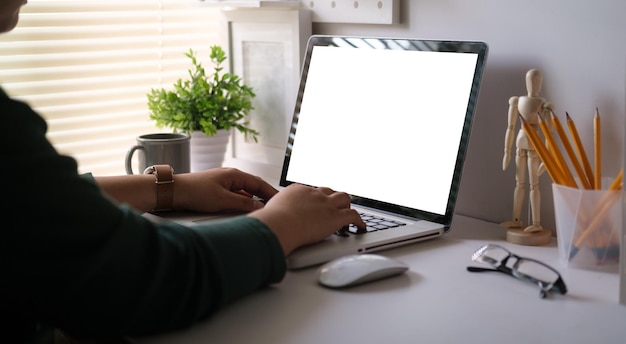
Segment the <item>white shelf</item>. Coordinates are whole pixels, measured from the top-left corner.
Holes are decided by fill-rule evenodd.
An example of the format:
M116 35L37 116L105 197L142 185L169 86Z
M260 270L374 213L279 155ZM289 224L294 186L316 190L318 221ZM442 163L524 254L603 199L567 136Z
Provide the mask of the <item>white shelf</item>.
M199 5L204 6L211 6L229 8L270 8L274 9L281 8L300 8L302 3L298 0L270 0L260 1L252 0L248 1L244 0L193 0L193 2Z
M356 1L336 0L301 0L303 7L312 10L312 22L335 23L376 24L392 24L399 22L399 6L396 0L360 0Z
M257 1L253 0L249 1L243 0L193 0L195 4L202 6L212 6L221 7L225 9L248 8L257 8L261 9L266 8L277 9L282 8L286 9L301 8L310 10L312 13L312 21L319 23L342 23L365 24L393 24L399 22L399 6L396 0L358 0L354 1L338 0L275 0Z

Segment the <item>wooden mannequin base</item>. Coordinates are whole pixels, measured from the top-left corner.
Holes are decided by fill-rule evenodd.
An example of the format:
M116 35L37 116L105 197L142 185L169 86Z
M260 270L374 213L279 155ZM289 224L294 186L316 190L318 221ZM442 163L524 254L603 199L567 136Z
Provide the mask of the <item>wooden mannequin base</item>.
M532 246L540 246L548 244L551 241L552 235L551 231L544 228L543 230L536 232L525 232L523 228L509 228L507 232L506 240L511 243L519 245Z

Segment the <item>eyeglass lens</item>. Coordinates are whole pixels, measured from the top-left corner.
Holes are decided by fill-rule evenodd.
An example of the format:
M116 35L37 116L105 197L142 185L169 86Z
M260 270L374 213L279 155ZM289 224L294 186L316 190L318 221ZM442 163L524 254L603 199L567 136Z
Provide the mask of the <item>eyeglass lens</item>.
M516 270L519 273L537 280L546 282L550 283L554 283L560 277L557 273L548 267L540 263L533 260L521 259L517 265Z

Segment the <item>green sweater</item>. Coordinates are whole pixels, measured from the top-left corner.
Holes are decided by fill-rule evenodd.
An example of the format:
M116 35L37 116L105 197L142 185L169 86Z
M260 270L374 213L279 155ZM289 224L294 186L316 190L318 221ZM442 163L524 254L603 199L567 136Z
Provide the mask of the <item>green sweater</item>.
M1 338L14 337L22 341L42 327L56 327L76 336L103 337L127 335L138 336L184 328L210 315L228 303L269 284L279 282L286 271L284 256L277 238L264 224L254 218L240 217L213 224L190 228L174 223L153 223L127 206L114 204L101 191L91 176L79 176L75 159L58 154L45 136L47 128L45 121L25 104L11 99L0 89L0 113L3 131L0 143L2 162L0 180L4 202L0 212L2 218L0 246L0 308L4 314L0 327Z

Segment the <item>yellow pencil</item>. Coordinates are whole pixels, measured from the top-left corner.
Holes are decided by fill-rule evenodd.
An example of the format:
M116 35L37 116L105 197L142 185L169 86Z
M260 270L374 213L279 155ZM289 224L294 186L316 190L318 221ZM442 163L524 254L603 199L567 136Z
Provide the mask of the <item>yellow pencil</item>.
M543 118L541 114L538 114L539 122L542 131L547 141L554 158L560 168L559 169L564 182L566 183L565 185L572 187L577 187L575 180L567 164L567 163L562 155L549 127L548 127L546 122Z
M585 151L581 141L576 127L574 122L566 111L567 124L573 139L578 152L579 157L582 164L587 177L591 184L593 189L594 175Z
M594 185L595 189L602 189L601 181L602 175L602 168L601 145L601 123L599 114L597 108L596 109L594 120L594 165L595 163Z
M545 146L542 142L540 137L536 130L523 118L523 116L519 115L522 125L523 130L525 131L528 137L540 158L543 162L550 177L554 183L561 184L565 185L563 181L563 178L560 173L560 170L557 165L553 158Z
M579 162L578 158L576 158L575 154L571 145L568 139L564 129L558 117L551 111L551 117L553 124L571 162L582 184L585 189L592 189L591 184L584 172Z

